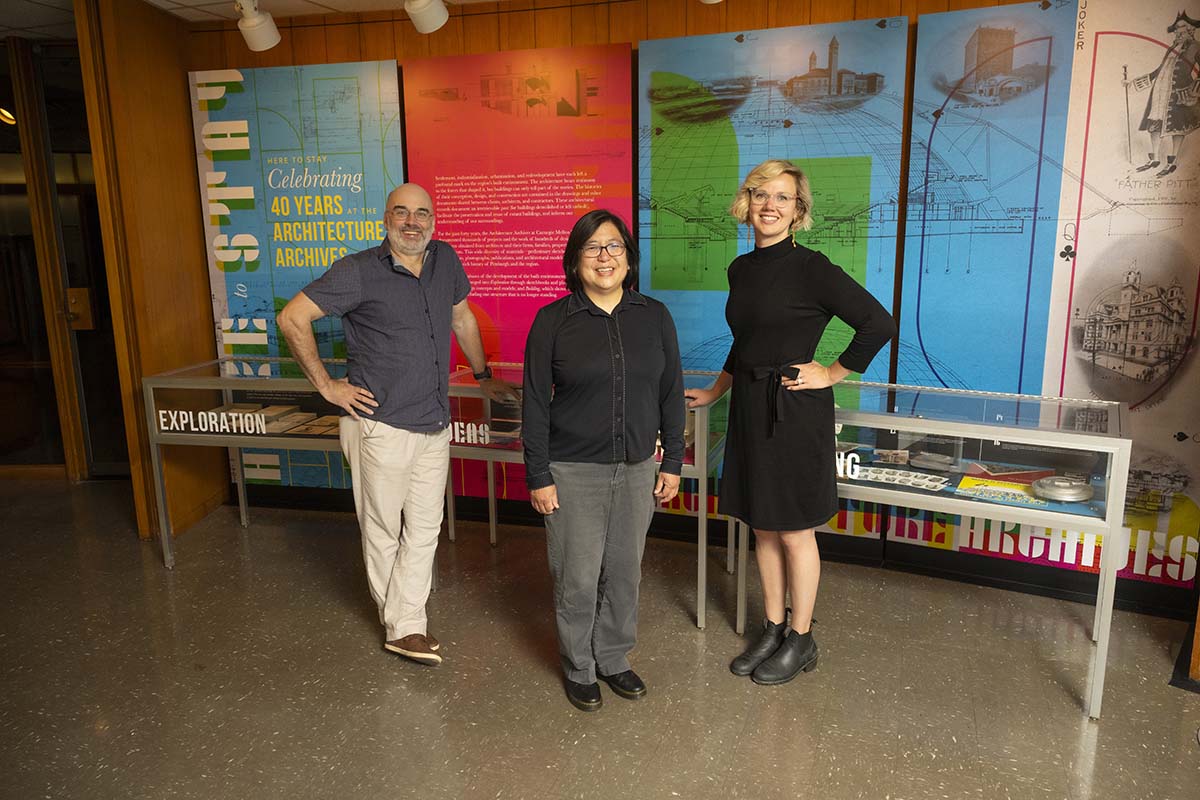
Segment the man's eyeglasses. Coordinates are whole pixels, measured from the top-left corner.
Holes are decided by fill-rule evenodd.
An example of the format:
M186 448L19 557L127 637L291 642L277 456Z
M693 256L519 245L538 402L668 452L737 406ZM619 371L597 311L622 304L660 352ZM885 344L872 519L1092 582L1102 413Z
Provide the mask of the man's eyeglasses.
M612 242L606 245L601 245L592 243L584 245L582 249L582 254L589 258L597 258L602 250L606 250L610 257L616 258L625 253L626 249L625 244L618 242Z
M790 205L796 200L796 196L784 193L779 193L772 195L764 191L755 189L757 190L748 190L751 202L757 205L762 205L766 203L768 199L773 197L777 205L784 206Z
M424 223L429 221L433 216L433 212L423 208L418 208L414 212L403 206L398 206L388 210L389 213L398 220L402 222L406 221L410 216L419 223Z

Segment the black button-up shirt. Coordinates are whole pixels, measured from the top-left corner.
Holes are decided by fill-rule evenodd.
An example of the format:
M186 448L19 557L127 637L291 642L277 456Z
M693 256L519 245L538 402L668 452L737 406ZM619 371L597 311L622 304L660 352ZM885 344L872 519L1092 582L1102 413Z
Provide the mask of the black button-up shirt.
M549 462L634 463L653 456L660 433L664 451L661 472L680 475L684 450L683 434L685 414L681 365L675 326L664 304L627 289L611 315L600 309L580 291L540 308L529 333L525 351L522 434L528 487L535 490L552 484Z
M380 405L369 418L413 433L443 430L450 422L448 386L452 308L468 296L470 285L460 260L450 244L436 240L429 243L419 278L393 260L386 238L380 246L345 256L334 263L326 273L303 288L303 293L327 315L341 316L345 334L349 383L368 389Z

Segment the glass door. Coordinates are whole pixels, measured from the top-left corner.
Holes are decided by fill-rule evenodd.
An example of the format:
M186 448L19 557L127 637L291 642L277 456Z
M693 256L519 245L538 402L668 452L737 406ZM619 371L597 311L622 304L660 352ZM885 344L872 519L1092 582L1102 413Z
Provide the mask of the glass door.
M6 45L0 41L0 392L5 397L4 410L0 415L0 465L42 466L64 464L64 452L51 362L23 162L15 116L14 96Z

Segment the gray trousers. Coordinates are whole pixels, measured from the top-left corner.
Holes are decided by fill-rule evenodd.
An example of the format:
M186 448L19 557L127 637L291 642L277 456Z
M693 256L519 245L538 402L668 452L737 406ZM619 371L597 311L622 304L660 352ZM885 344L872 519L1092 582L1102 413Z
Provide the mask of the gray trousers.
M568 679L580 683L595 683L597 671L608 676L630 669L627 655L635 646L641 563L647 532L654 513L655 460L651 458L635 464L550 463L560 508L544 518L547 532L548 558L554 585L557 632L563 670Z

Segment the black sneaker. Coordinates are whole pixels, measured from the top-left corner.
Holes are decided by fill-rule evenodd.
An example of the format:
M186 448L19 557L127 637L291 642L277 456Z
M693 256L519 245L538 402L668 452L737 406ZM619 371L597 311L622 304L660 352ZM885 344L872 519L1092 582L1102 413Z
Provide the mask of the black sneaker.
M614 692L625 699L634 700L642 699L646 694L646 686L640 677L632 670L627 670L610 676L598 675L601 680L605 681Z
M568 679L564 679L565 688L568 699L574 706L582 711L590 712L599 710L602 705L602 697L597 683L584 684L575 682Z

